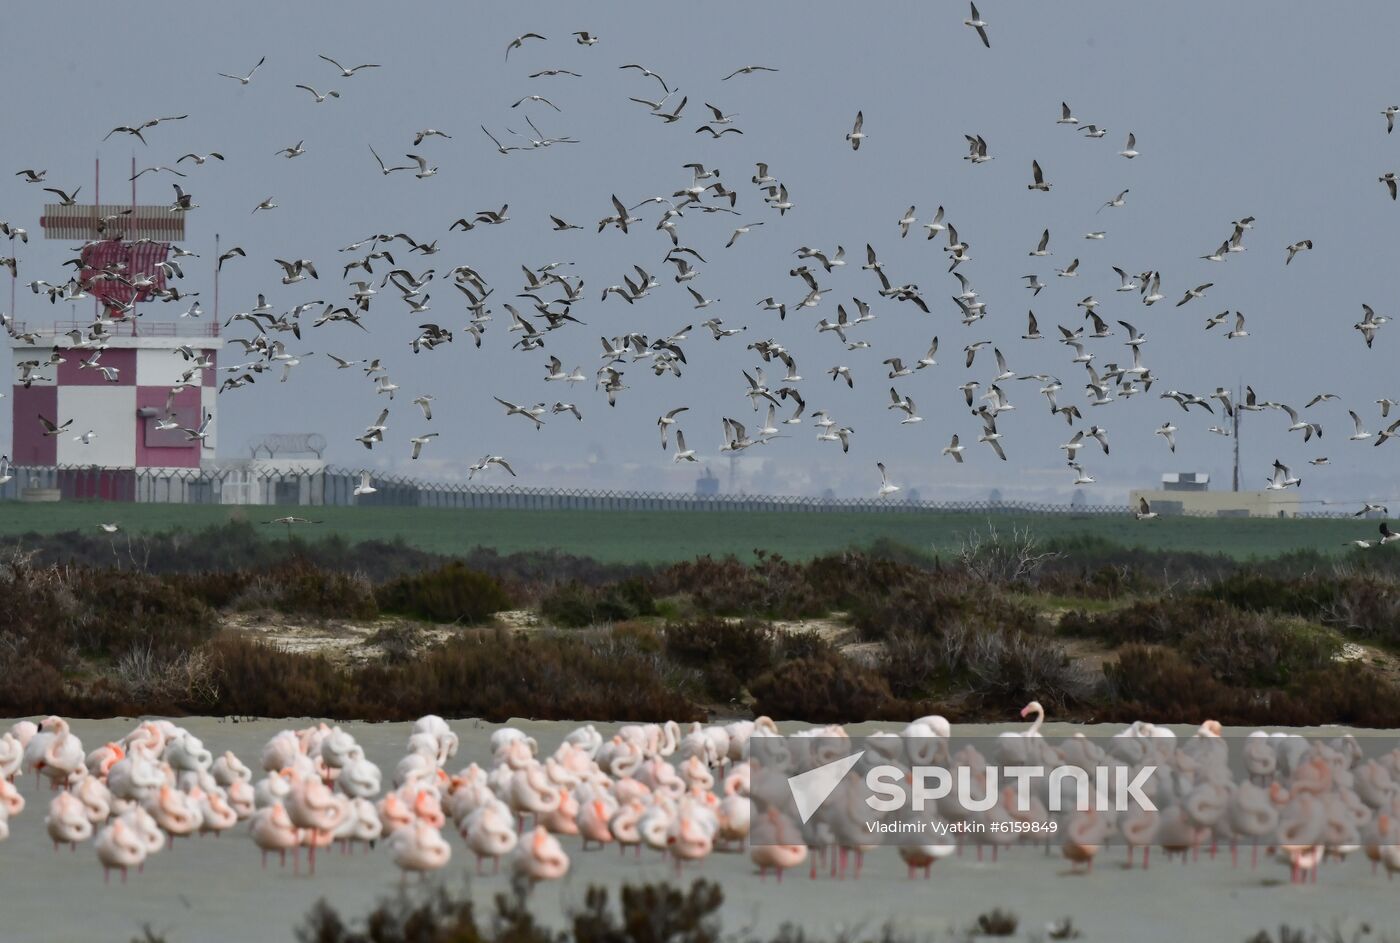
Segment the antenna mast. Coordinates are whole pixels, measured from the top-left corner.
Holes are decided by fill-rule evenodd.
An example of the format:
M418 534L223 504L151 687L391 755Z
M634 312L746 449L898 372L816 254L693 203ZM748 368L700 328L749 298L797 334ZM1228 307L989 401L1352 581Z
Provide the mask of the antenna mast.
M1242 412L1240 408L1242 394L1237 385L1237 393L1233 411L1233 431L1234 445L1233 468L1233 492L1240 492L1240 436Z

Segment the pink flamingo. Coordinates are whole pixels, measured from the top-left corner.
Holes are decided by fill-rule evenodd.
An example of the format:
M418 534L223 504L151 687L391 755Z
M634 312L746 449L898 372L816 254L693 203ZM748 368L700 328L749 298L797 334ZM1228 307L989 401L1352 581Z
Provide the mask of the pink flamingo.
M518 845L513 862L513 871L533 882L561 879L568 872L570 861L558 841L543 828L538 826Z
M287 851L299 847L299 836L297 828L292 822L285 807L281 802L275 802L271 805L260 809L253 815L250 824L250 832L254 842L262 853L262 867L266 868L267 855L269 851L278 851L282 866L285 865Z
M108 883L112 869L120 869L122 876L122 884L126 884L128 869L135 867L140 868L148 855L147 846L122 818L116 818L98 834L95 843L96 854L104 869L104 883Z
M93 836L93 824L88 818L83 804L70 792L59 792L51 802L45 822L46 829L56 852L60 844L66 844L75 850L78 843L86 841Z
M760 828L762 843L751 844L750 859L758 867L761 881L770 869L776 871L777 881L781 883L785 871L800 866L807 858L808 846L800 840L800 834L795 826L775 807L771 807L765 812Z

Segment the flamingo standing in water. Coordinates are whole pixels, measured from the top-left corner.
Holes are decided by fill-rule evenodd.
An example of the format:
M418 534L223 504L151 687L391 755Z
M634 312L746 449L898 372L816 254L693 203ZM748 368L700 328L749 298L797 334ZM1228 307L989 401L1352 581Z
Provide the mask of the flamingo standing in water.
M353 843L365 844L371 849L383 834L383 826L374 803L367 798L358 798L348 799L349 814L334 833L334 837L342 842L342 850L348 853Z
M114 742L109 742L90 752L84 761L91 778L104 779L109 773L112 766L127 755L121 744Z
M16 817L22 812L27 802L13 783L6 779L0 778L0 810L8 817Z
M412 825L399 829L390 836L388 843L394 863L399 867L405 879L408 872L415 872L424 877L428 872L442 869L451 858L451 849L439 830L427 821L416 821Z
M1269 793L1252 782L1239 784L1232 794L1227 812L1228 820L1234 836L1243 838L1251 843L1251 870L1257 868L1259 842L1265 836L1273 834L1279 823L1279 812ZM1232 864L1237 864L1237 844L1232 840Z
M1160 818L1158 811L1138 808L1130 811L1120 818L1118 828L1128 849L1127 869L1133 868L1136 849L1143 848L1143 870L1148 869L1150 864L1150 848L1156 837Z
M688 809L681 809L672 823L667 839L668 846L674 860L676 872L679 875L683 863L701 860L711 852L713 845L713 834L701 818Z
M533 882L561 879L567 872L570 864L569 859L557 840L545 829L537 826L517 847L513 863L514 872Z
M307 778L294 785L285 807L289 818L294 826L308 831L309 858L309 873L315 875L315 854L317 847L329 842L332 834L349 816L349 798L332 793L322 780L315 778Z
M281 801L259 809L251 818L250 831L254 842L262 853L262 866L266 867L267 855L269 851L277 851L284 867L287 851L299 847L300 839L296 828Z
M1065 840L1061 847L1062 854L1071 864L1071 868L1074 869L1083 864L1087 874L1092 872L1094 858L1104 841L1107 829L1107 822L1091 809L1083 812L1076 812L1069 822L1066 832Z
M1387 813L1381 813L1376 820L1376 841L1374 845L1367 845L1368 856L1374 851L1374 860L1384 866L1388 879L1393 879L1395 874L1400 871L1400 820Z
M14 781L19 772L22 764L24 752L24 744L10 732L0 733L0 780Z
M647 809L646 803L634 795L620 804L608 824L608 831L612 832L613 840L617 842L617 854L626 854L629 847L634 849L639 856L642 852L642 832L641 828L642 818Z
M1290 865L1290 883L1304 883L1310 878L1316 881L1316 870L1322 859L1325 849L1321 841L1325 825L1324 810L1313 794L1305 792L1296 796L1282 812L1277 832L1279 841L1279 860Z
M611 828L611 820L617 810L617 804L608 794L602 793L581 804L576 820L578 833L582 838L582 849L587 850L592 842L600 848L614 840Z
M494 798L468 815L461 826L468 848L476 855L477 873L481 873L483 859L490 857L493 861L493 873L499 871L500 859L516 848L519 839L514 829L509 808Z
M147 810L154 819L159 829L167 835L171 848L176 837L187 837L200 827L201 819L199 810L188 794L166 785L162 785L155 800Z
M46 829L56 852L60 844L67 844L75 851L78 843L87 841L93 834L93 826L81 801L70 792L61 792L52 799L45 822Z
M53 788L57 789L68 784L72 776L80 770L85 770L85 756L80 739L71 734L68 721L56 716L50 716L41 722L36 733L25 747L25 762L31 769L49 779Z
M770 807L764 814L759 831L763 844L751 844L750 859L758 867L761 881L770 869L775 870L779 884L786 870L800 866L808 856L808 849L795 825L775 807Z
M108 883L112 869L120 869L122 876L122 884L126 883L128 870L134 867L138 868L142 866L148 854L147 844L133 831L125 820L119 817L115 819L98 834L94 845L97 856L104 869L104 883Z

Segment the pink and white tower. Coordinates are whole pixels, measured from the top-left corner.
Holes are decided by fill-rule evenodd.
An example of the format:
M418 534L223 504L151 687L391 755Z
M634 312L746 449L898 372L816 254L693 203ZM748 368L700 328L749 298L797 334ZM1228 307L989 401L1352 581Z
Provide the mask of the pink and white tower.
M160 320L138 314L137 305L165 289L166 273L159 266L168 256L171 241L184 237L183 214L170 213L168 206L141 206L48 204L41 222L45 238L84 241L79 284L94 300L96 309L91 321L17 322L10 350L16 379L12 392L12 462L17 466L60 466L110 469L118 474L103 476L113 494L82 494L77 497L117 497L131 492L122 486L123 471L194 469L213 459L217 438L216 358L222 346L217 320ZM190 439L180 429L196 429L206 416L211 417L206 439ZM46 435L40 416L58 425L72 422L58 435ZM193 365L190 355L212 365L183 376ZM170 417L178 428L156 428ZM31 313L47 303L36 297Z

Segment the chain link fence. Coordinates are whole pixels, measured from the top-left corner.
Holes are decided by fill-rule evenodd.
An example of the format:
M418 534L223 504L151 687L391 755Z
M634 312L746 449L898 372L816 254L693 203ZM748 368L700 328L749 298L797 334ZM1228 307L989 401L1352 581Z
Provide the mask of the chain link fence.
M314 470L278 469L251 464L216 468L184 469L121 469L69 466L14 466L12 480L0 486L0 500L105 500L147 503L310 506L382 506L522 510L651 511L834 512L1024 514L1052 514L1087 517L1130 514L1127 505L974 500L958 501L725 494L705 495L620 489L545 488L481 484L465 481L426 481L402 475L373 475L374 494L354 496L361 472L330 466ZM1307 517L1348 517L1347 511L1316 511L1300 514Z

